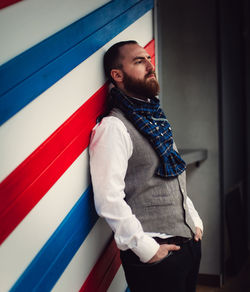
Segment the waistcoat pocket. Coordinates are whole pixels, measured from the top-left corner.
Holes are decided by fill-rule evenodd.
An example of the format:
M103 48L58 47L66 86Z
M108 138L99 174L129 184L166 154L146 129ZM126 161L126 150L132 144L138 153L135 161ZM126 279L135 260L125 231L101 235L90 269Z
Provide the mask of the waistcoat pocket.
M161 206L173 205L174 201L172 195L168 195L164 194L166 195L160 195L158 196L156 195L149 198L148 199L143 205L146 207Z

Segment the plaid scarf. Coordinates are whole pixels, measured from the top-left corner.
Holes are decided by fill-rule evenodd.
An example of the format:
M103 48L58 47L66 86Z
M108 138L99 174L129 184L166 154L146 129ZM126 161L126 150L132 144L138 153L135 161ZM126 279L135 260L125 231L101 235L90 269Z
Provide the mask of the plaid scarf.
M144 136L148 139L160 159L160 165L156 171L156 175L163 177L176 177L184 171L186 167L185 163L177 152L173 148L173 141L171 127L159 105L159 101L156 97L147 102L126 96L118 89L115 87L111 89L110 93L112 100L113 106L119 108L124 113L128 120L132 122L136 129Z

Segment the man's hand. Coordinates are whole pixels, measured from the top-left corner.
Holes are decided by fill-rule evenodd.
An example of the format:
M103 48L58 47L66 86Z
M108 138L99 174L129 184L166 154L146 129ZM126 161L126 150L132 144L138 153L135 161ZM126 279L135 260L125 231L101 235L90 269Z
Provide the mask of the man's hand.
M202 239L202 232L200 228L198 227L196 227L196 231L194 239L195 239L195 241L203 240Z
M147 262L149 263L153 263L159 261L168 255L169 251L179 250L180 248L181 247L173 244L162 244L155 255Z

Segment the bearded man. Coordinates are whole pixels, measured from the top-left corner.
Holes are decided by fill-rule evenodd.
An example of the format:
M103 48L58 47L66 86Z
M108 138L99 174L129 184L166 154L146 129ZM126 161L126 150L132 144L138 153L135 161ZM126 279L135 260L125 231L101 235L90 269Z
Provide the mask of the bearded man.
M92 131L90 147L90 165L96 210L99 215L104 217L114 232L114 237L118 247L127 282L131 292L159 292L163 291L172 292L194 292L196 284L201 255L201 241L203 229L202 222L190 199L187 195L185 176L185 163L180 156L173 140L171 128L167 119L160 107L158 98L159 86L150 56L136 41L126 41L115 44L105 53L104 60L105 73L114 86L110 92L109 106L111 110Z

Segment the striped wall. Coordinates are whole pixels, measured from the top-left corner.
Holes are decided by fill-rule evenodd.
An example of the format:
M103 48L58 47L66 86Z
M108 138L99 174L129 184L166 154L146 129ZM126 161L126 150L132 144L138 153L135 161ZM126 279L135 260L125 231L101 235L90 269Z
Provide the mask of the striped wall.
M91 130L95 124L97 116L104 110L105 100L108 90L103 73L102 62L104 52L115 42L128 39L135 39L154 56L153 23L153 0L116 0L112 1L100 0L85 1L79 0L43 0L9 1L2 1L0 13L0 125L0 260L0 291L102 291L117 292L127 290L123 271L120 265L119 254L112 237L111 231L104 221L98 217L94 209L88 163L88 147Z

